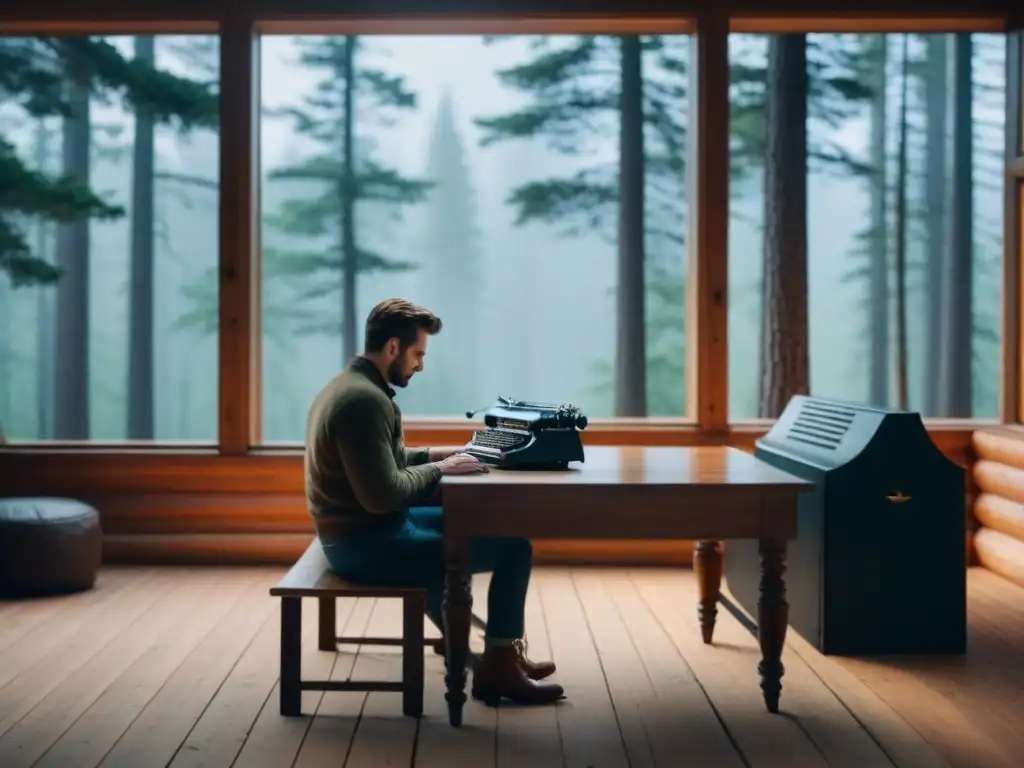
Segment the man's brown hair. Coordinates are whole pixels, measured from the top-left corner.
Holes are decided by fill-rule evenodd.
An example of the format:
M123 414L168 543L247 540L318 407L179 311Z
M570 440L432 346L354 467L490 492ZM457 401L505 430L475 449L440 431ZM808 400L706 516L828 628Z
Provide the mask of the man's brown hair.
M434 336L442 329L442 322L438 316L424 308L402 299L395 298L382 301L372 309L366 321L364 345L366 353L378 353L391 338L397 338L403 350L415 342L421 329Z

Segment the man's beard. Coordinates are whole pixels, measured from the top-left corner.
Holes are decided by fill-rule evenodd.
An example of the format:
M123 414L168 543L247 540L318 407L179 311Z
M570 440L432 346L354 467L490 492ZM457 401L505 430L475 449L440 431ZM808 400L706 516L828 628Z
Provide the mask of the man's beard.
M388 371L388 378L389 384L396 387L403 388L407 386L411 377L403 375L399 360L395 359L389 366Z

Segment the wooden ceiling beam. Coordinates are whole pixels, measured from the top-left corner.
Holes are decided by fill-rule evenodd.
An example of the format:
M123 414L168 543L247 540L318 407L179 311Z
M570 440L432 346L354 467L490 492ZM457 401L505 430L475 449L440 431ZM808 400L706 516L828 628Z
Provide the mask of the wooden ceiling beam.
M101 22L109 27L126 28L139 22L215 22L233 15L247 15L257 19L387 18L434 19L557 20L567 17L616 20L621 24L651 18L677 18L697 16L710 0L492 0L347 0L152 0L39 0L33 3L7 3L0 13L4 33L21 25L62 25L69 21ZM716 11L743 18L747 24L777 23L804 27L840 24L851 26L869 19L878 22L954 25L951 31L981 19L1007 19L1011 13L1019 13L1017 0L946 0L941 7L918 0L714 0Z

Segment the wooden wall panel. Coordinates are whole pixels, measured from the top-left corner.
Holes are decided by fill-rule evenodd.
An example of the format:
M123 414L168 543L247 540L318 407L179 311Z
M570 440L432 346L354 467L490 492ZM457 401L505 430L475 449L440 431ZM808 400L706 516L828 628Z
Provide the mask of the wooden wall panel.
M111 535L229 535L250 534L271 535L312 534L313 528L302 494L186 493L143 493L139 494L116 494L78 495L81 499L101 511L104 533Z
M105 536L105 552L109 562L156 563L293 563L314 533L304 502L301 453L290 451L225 458L209 452L173 451L102 453L95 450L21 450L12 447L0 452L0 473L4 478L4 495L66 495L82 499L100 510ZM693 542L684 541L535 541L535 555L538 563L569 563L686 565L691 561ZM705 445L726 443L750 451L763 429L738 429L714 437L688 429L633 427L587 432L587 444ZM968 468L972 457L972 431L962 428L931 432L934 442L953 460ZM445 430L410 430L410 444L458 445L468 439L468 432ZM973 507L973 493L969 490L967 508Z
M269 565L290 566L299 558L314 536L310 534L195 534L157 535L137 534L104 536L104 562L114 564Z
M978 564L1019 585L1024 586L1024 542L989 528L983 527L974 533L973 544Z
M978 430L973 437L973 446L977 457L972 469L972 475L978 491L974 503L974 515L978 526L973 537L973 547L976 561L985 567L1024 586L1024 429L1016 425Z
M311 527L308 533L269 534L265 533L199 534L125 534L104 536L104 562L113 564L276 565L288 567L299 558L314 536ZM534 542L535 564L689 566L692 561L693 543L688 541L576 541L551 540Z
M155 448L151 450L101 450L97 446L21 447L14 445L0 448L0 474L4 479L4 493L11 495L48 494L98 494L109 495L161 493L220 494L303 494L302 453L298 449L260 451L241 456L222 456L211 450L176 450ZM765 428L734 429L718 434L698 432L694 427L602 427L583 432L585 445L623 445L676 446L729 445L746 450L753 450L757 439L765 433ZM950 458L966 468L971 460L971 426L929 430L935 444ZM469 428L420 428L413 426L406 431L409 446L464 445L472 435Z

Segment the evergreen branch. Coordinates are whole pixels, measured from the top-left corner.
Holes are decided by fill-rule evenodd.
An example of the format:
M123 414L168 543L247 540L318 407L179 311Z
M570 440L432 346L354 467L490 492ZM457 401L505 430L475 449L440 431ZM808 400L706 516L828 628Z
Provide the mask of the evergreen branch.
M589 69L598 50L598 37L581 36L576 39L571 47L555 50L549 50L528 63L498 71L496 75L500 82L520 91L537 91L542 92L546 89L562 87L566 82L576 81L589 74Z
M595 112L613 113L619 108L617 95L607 93L601 94L576 93L557 102L530 107L503 116L474 118L474 123L484 132L479 141L480 145L486 147L503 140L547 137L560 152L571 154L579 151L579 137L598 129L589 119Z
M203 177L187 174L182 174L171 172L159 171L154 173L154 179L158 180L169 181L213 191L219 191L219 183L215 180Z
M124 209L107 203L94 194L74 176L62 175L52 179L41 173L27 168L16 155L12 145L0 138L0 179L4 180L0 187L0 211L13 212L27 216L35 216L62 223L72 222L84 217L94 217L104 219L113 219L124 215Z
M282 251L274 250L273 261L275 265L273 272L275 276L299 276L306 278L320 272L341 273L344 266L344 260L341 255L327 254L321 251ZM411 262L391 259L373 251L356 248L356 273L365 273L377 271L399 272L414 269L417 265Z
M369 90L378 107L389 107L397 109L415 109L417 105L417 95L406 86L404 77L389 75L379 70L371 69L360 69L358 75L359 84Z
M85 79L93 89L98 87L110 92L119 93L133 111L146 114L159 124L176 124L182 130L198 127L216 127L219 123L219 99L217 93L204 84L157 69L148 62L134 59L128 60L110 43L99 38L85 37L63 38L39 38L53 49L65 65L65 70Z
M357 199L370 200L394 204L412 204L424 201L434 182L403 177L395 169L382 166L371 158L363 158L360 169L355 181Z
M609 207L618 204L618 185L595 179L593 173L581 172L568 179L551 179L529 183L514 189L507 201L517 210L516 226L521 226L534 221L556 223L575 218L582 218L580 225L589 229L600 229ZM563 229L563 235L576 235L581 231L578 226L566 225Z
M307 181L318 181L337 185L344 173L344 165L340 159L331 154L323 153L305 159L293 165L278 168L271 171L268 175L268 180Z

